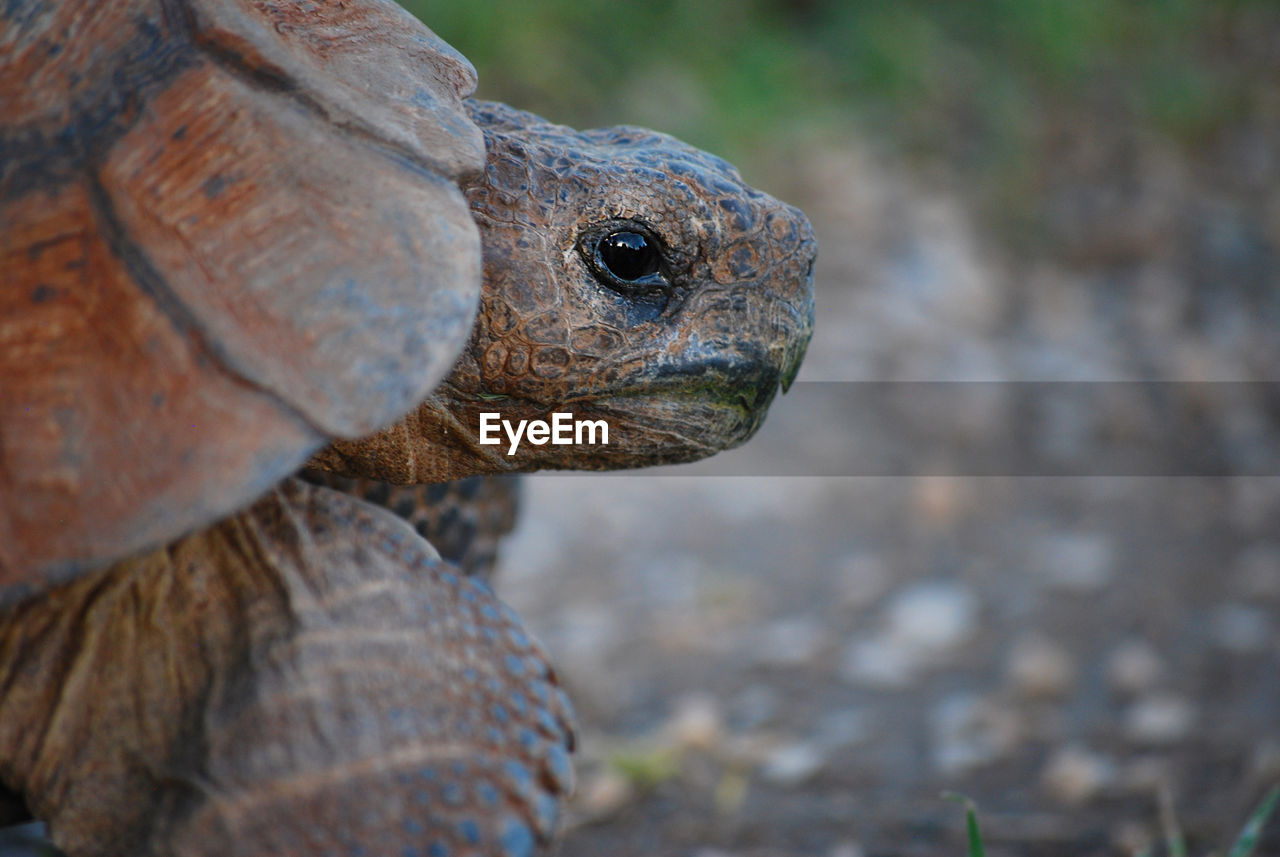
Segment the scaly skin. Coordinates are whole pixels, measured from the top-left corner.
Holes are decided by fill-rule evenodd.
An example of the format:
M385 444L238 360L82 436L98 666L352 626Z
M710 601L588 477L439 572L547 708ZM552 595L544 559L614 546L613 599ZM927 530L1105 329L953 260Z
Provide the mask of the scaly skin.
M441 557L467 575L488 582L497 560L500 540L516 525L522 477L476 476L450 482L400 486L378 481L346 477L328 472L307 469L299 475L303 480L344 492L374 505L388 509L407 522L438 551Z
M491 854L525 857L553 834L558 798L570 788L571 712L541 649L484 586L457 575L403 520L338 492L290 480L246 511L170 546L54 589L23 608L0 613L0 781L23 795L32 814L48 822L54 842L74 857L130 855L319 855Z
M485 281L480 312L471 337L451 376L408 417L368 439L334 443L311 461L321 469L402 484L450 480L473 474L559 468L604 470L695 460L745 442L758 428L779 386L788 385L798 369L814 323L812 268L817 242L802 212L746 185L727 162L656 132L627 127L578 132L500 104L467 102L473 117L485 132L488 164L484 176L463 185L474 217L481 228ZM644 224L661 241L669 287L654 299L629 297L605 286L589 264L588 238L607 224ZM606 419L610 426L610 445L584 446L523 445L510 457L506 446L478 443L480 412L499 412L505 420L545 419L555 411L571 411L577 419Z

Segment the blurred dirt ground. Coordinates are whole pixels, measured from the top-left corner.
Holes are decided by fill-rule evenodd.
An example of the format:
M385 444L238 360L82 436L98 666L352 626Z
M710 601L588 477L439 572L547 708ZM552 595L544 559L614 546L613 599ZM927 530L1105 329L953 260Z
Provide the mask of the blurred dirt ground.
M1280 595L1280 550L1273 540L1280 490L1275 480L603 477L599 480L538 479L527 494L529 506L580 513L585 537L531 515L512 548L534 561L508 573L503 589L550 646L580 710L584 731L580 790L562 854L963 854L961 810L939 797L948 788L978 800L991 853L1130 853L1156 835L1156 791L1169 788L1196 853L1223 843L1268 785L1280 780L1275 606Z
M500 588L548 644L579 706L583 727L581 781L561 855L836 856L964 853L962 807L941 797L949 789L977 801L990 854L1164 854L1161 802L1196 853L1224 852L1261 796L1280 779L1280 478L1264 468L1251 478L953 477L931 475L873 478L825 477L802 455L804 477L712 476L716 473L763 473L801 448L833 457L861 441L852 423L817 419L780 398L760 435L718 469L699 465L662 475L533 477L524 519L509 549ZM820 238L817 333L799 381L1280 381L1280 109L1255 112L1196 148L1178 147L1136 125L1084 116L1051 124L1037 157L1032 242L995 227L986 194L954 173L919 173L857 141L791 152L771 189L809 211ZM1205 409L1214 455L1237 463L1280 448L1280 417L1272 399L1218 402ZM964 411L932 415L959 436L1000 420L978 402ZM1273 820L1257 853L1280 854L1280 820ZM1275 77L1258 80L1260 101L1279 104Z
M962 807L940 796L949 789L977 801L990 854L1136 854L1150 845L1163 854L1159 801L1163 792L1194 853L1223 852L1280 769L1280 478L947 477L774 477L679 475L715 471L696 466L659 475L535 476L528 481L524 517L508 548L498 589L544 639L572 692L582 719L581 781L560 855L867 855L964 853ZM980 228L962 196L933 188L851 143L848 149L804 154L788 197L808 210L819 232L818 329L800 381L1139 379L1277 380L1278 220L1200 185L1197 167L1141 152L1130 173L1066 181L1044 203L1066 209L1095 191L1108 199L1104 212L1063 214L1062 229L1096 236L1037 256L1014 256ZM837 451L859 441L846 424L791 410L783 396L758 436L724 472L769 472L767 460L798 446ZM1275 405L1247 402L1214 410L1227 456L1280 443ZM1153 216L1125 252L1095 246ZM1280 854L1280 821L1274 821L1258 853ZM963 414L936 417L965 431ZM1277 184L1275 150L1265 175Z

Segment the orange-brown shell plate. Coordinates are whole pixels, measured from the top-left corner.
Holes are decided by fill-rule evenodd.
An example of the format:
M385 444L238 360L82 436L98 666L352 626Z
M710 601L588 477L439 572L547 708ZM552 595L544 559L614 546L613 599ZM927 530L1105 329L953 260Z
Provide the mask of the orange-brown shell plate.
M391 2L225 3L129 0L111 4L29 1L0 5L0 478L0 585L43 585L205 525L253 499L331 436L360 436L394 419L427 394L449 369L470 330L480 290L479 238L454 180L481 167L484 144L460 106L475 80L464 60Z

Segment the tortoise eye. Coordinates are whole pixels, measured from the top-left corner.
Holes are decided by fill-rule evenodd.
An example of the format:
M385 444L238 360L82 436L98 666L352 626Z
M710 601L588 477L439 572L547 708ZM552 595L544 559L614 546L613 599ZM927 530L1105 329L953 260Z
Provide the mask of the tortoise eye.
M620 230L608 234L601 238L597 246L596 251L600 265L622 283L634 283L658 272L660 260L660 253L654 242L638 231Z
M616 220L595 224L579 235L578 249L591 272L601 285L630 299L653 300L656 296L670 293L671 287L667 271L666 249L660 239L643 223L632 220Z

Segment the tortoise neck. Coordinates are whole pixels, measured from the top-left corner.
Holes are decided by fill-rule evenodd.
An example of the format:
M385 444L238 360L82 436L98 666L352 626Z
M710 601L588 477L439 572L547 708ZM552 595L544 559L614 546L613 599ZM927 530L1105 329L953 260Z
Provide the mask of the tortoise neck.
M521 469L514 461L502 455L500 447L480 444L477 431L477 420L441 392L430 397L399 421L368 437L351 441L336 441L316 454L308 463L309 467L349 477L369 479L400 485L446 482L471 476L509 472Z

